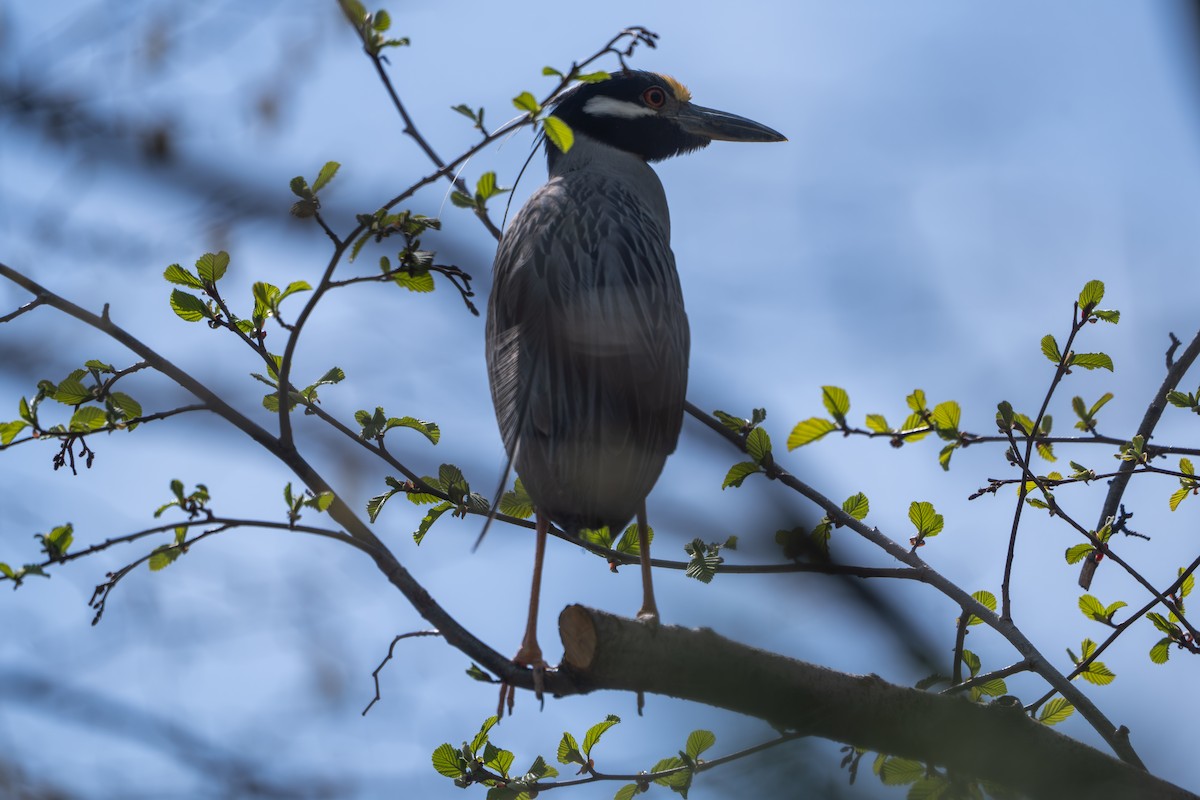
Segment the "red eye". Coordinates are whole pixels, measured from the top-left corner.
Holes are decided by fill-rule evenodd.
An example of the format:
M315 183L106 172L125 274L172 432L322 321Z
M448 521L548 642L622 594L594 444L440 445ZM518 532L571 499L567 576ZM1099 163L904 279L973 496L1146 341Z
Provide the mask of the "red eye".
M662 108L666 101L666 96L664 91L661 87L653 86L643 91L642 99L645 104L651 108L656 109Z

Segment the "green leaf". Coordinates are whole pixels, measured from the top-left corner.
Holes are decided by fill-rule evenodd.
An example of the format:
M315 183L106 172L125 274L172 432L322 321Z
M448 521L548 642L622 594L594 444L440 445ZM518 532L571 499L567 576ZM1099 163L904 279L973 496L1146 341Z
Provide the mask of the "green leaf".
M723 490L730 487L739 488L747 477L761 471L760 467L755 462L739 462L731 467L727 473L722 485Z
M837 428L832 421L822 418L812 417L797 424L789 436L786 443L787 449L790 451L818 440Z
M513 99L513 104L518 110L527 112L531 115L537 115L541 110L541 106L532 93L525 91Z
M914 442L924 438L929 434L930 427L919 413L914 412L907 417L901 426L900 433L904 434L903 441L908 442ZM912 431L921 431L918 433L909 433Z
M296 176L289 182L289 187L295 195L303 199L311 198L313 193L309 188L306 180L301 176Z
M72 415L69 425L69 430L75 432L84 432L103 428L107 423L106 415L103 409L96 406L85 406L80 408Z
M78 379L68 377L59 383L52 396L54 400L67 405L77 405L93 398L92 391L84 386Z
M1116 675L1104 664L1098 661L1094 661L1088 666L1086 670L1080 673L1079 677L1081 677L1086 681L1095 685L1108 685L1115 679Z
M429 510L420 523L418 529L414 532L413 537L416 544L420 545L432 525L446 512L454 508L454 504L448 502L444 502Z
M866 416L866 425L869 430L878 433L889 433L890 429L884 416L877 414L870 414Z
M312 290L311 285L304 281L292 281L279 295L275 302L276 307L284 299L292 294L303 291L308 291Z
M869 501L865 494L859 492L845 500L842 505L842 510L854 518L861 521L866 517L869 512Z
M127 394L122 392L111 392L109 396L116 408L120 410L122 414L127 420L141 417L142 413L142 408L141 404Z
M566 123L556 116L548 116L543 121L543 128L548 139L563 153L569 152L574 143L574 133Z
M1052 699L1042 706L1038 716L1038 721L1048 725L1054 725L1064 721L1074 713L1074 706L1064 698L1058 697Z
M556 77L561 78L565 77L562 72L550 66L544 66L542 72L543 76L552 76Z
M1048 334L1041 339L1041 348L1044 355L1053 363L1058 364L1062 359L1062 355L1055 338L1053 335Z
M762 464L764 460L771 452L771 444L769 436L761 427L755 427L748 435L746 441L746 451L756 463Z
M716 736L710 731L701 729L692 731L688 736L685 747L685 753L694 760L698 758L703 752L711 747L715 744Z
M957 442L953 442L943 447L939 452L938 461L943 470L948 471L952 455L961 445Z
M532 500L525 489L520 478L516 478L512 491L506 492L501 496L499 507L500 513L522 519L527 519L535 514Z
M495 172L490 171L485 173L477 180L476 193L478 198L485 201L496 195L509 191L498 186Z
M178 264L172 264L164 270L163 277L169 282L195 289L203 289L203 283L189 271L183 268Z
M906 399L906 403L913 412L923 412L926 408L926 397L925 392L921 389L915 389Z
M1103 321L1113 324L1118 324L1120 320L1120 312L1116 310L1102 310L1096 309L1091 312L1093 316Z
M1090 370L1100 368L1106 369L1110 371L1114 370L1112 359L1106 353L1076 353L1071 358L1069 362L1069 366L1077 366Z
M312 187L313 193L318 192L333 179L340 167L340 163L333 161L329 161L324 164L319 173ZM383 15L386 20L386 12L381 11L376 14L376 23L378 24L380 15ZM381 29L377 28L377 30L383 30L387 28Z
M560 763L567 764L573 763L586 764L586 759L582 756L577 742L573 736L568 732L564 733L557 750L557 758Z
M181 290L177 289L172 291L170 302L171 308L181 319L191 322L197 322L203 319L212 317L212 313L204 302L198 298Z
M1171 511L1175 511L1186 497L1187 497L1194 491L1189 487L1182 487L1173 492L1169 499L1169 506Z
M577 80L583 83L596 83L605 81L610 79L611 77L610 73L601 70L589 73L582 73L576 76L576 80Z
M706 584L711 582L715 576L723 560L718 553L718 548L709 549L700 539L696 539L684 548L692 557L689 561L685 571L685 576L699 581Z
M1068 564L1075 564L1081 561L1095 550L1094 546L1089 543L1081 543L1068 548L1065 553L1065 558Z
M401 270L395 273L393 280L396 284L413 292L426 293L434 291L435 287L434 280L430 272L424 269L414 269L410 270Z
M632 800L632 798L641 792L637 784L627 784L619 789L614 796L614 800Z
M217 283L225 273L230 260L229 254L223 250L216 253L207 253L201 256L195 264L200 280L207 284Z
M1012 405L1007 401L1001 401L998 405L996 418L999 429L1003 431L1007 431L1012 429L1014 420L1014 411Z
M972 598L989 610L995 613L997 606L997 602L994 594L986 590L979 590L972 594ZM971 615L967 623L969 625L976 625L982 622L978 616Z
M608 714L605 720L590 727L584 736L583 745L583 752L586 757L590 758L591 751L606 731L621 721L617 715Z
M159 571L165 568L174 562L182 552L180 548L174 545L164 545L154 549L149 559L148 564L150 571Z
M24 428L28 427L28 423L23 420L17 420L5 423L0 423L0 445L9 445Z
M845 424L845 418L850 408L850 401L847 392L839 387L833 386L822 386L822 397L825 408L839 424Z
M893 786L911 784L924 777L926 771L924 765L917 761L895 757L887 757L880 768L879 775L883 784Z
M1097 621L1106 622L1107 618L1105 612L1105 606L1096 598L1089 594L1084 594L1078 599L1078 604L1081 611L1085 616Z
M1103 282L1098 280L1090 280L1085 285L1079 294L1078 303L1080 307L1086 311L1098 305L1104 297L1105 288Z
M671 787L682 786L690 781L690 774L684 771L667 776L656 778L654 782L660 785ZM655 773L678 769L685 765L681 758L674 756L659 760L649 771Z
M499 721L498 716L494 715L488 718L482 723L480 731L474 737L471 744L471 752L478 755L481 749L488 741L488 736L489 732Z
M478 208L478 203L472 196L456 190L451 193L450 198L452 205L461 208L469 208L473 209Z
M396 494L396 490L392 490L371 498L368 502L366 508L370 521L375 522L387 500Z
M1171 640L1170 638L1162 638L1149 650L1149 655L1152 662L1156 664L1161 664L1165 663L1169 660Z
M957 431L961 417L961 409L959 405L956 401L946 401L937 405L934 409L931 416L933 422L936 427L943 430L952 431Z
M508 771L514 760L514 755L509 751L498 748L489 742L485 745L483 757L484 762L484 766L493 768L506 778L508 777Z
M434 768L439 774L451 778L457 778L465 775L464 765L462 757L450 743L443 743L432 752L432 763Z
M941 514L937 514L932 504L928 502L914 502L910 503L909 519L917 529L919 536L924 537L936 536L944 528L944 518Z

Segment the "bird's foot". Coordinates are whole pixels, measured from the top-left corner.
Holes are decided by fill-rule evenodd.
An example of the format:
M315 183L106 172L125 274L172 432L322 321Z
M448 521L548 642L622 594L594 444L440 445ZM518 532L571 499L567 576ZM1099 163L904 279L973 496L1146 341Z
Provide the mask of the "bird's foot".
M544 678L546 670L550 668L543 658L539 647L535 644L531 647L523 645L513 660L514 665L522 668L526 667L531 668L535 695L539 701L540 708L544 707ZM515 700L515 686L505 681L501 683L497 715L499 719L503 718L507 707L508 716L512 716Z

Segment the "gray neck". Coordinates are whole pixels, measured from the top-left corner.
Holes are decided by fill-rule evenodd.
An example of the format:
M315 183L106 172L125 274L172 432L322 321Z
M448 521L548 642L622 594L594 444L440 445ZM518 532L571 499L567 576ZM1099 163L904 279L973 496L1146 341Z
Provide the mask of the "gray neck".
M631 191L645 202L648 211L659 219L669 236L670 224L669 211L663 186L657 175L644 159L626 151L607 145L576 130L574 144L567 153L558 152L551 144L546 146L554 152L548 163L550 179L569 178L576 173L591 178L608 178L628 184Z

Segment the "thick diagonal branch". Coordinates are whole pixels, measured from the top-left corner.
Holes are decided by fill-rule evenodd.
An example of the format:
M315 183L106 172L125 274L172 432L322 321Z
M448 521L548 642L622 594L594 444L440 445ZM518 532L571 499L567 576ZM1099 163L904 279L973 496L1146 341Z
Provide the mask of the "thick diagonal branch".
M785 729L943 766L952 771L1001 783L1036 798L1114 800L1136 797L1195 798L1193 794L1065 736L1029 718L1018 704L981 706L960 697L938 695L890 684L878 677L849 675L730 641L707 629L693 630L675 626L652 626L573 604L561 613L559 623L564 649L562 670L582 690L609 689L663 694L744 713Z

